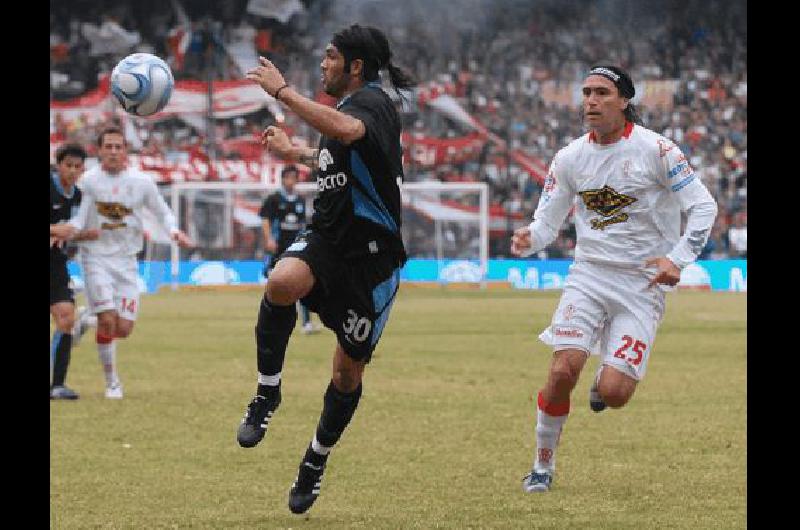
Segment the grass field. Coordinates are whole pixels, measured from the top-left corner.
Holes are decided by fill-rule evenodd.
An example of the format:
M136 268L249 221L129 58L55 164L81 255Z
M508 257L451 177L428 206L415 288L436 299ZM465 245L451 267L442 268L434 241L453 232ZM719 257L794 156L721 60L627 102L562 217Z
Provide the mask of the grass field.
M360 408L330 459L319 498L307 516L293 516L286 507L288 489L316 425L330 373L333 333L304 336L297 331L290 342L283 374L283 402L264 441L254 449L239 448L235 431L257 384L253 328L261 292L164 292L142 298L143 309L132 337L118 344L118 359L126 399L112 402L103 399L103 378L91 336L74 350L68 383L82 395L77 402L50 402L50 519L52 528L612 528L745 528L746 519L746 294L685 292L670 294L646 376L628 407L596 414L589 411L587 393L598 358L592 357L573 396L572 411L561 440L554 488L549 494L529 495L521 491L521 480L531 465L534 446L534 394L544 381L551 353L535 336L548 323L560 293L449 291L403 288L375 356L367 371Z

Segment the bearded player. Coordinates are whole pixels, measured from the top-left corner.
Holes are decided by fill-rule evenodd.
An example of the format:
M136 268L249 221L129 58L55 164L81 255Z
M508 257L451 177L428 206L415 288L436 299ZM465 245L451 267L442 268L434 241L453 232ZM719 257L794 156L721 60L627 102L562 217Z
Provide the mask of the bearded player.
M376 28L353 25L336 33L327 47L321 65L323 90L338 100L335 110L307 99L286 83L281 73L267 60L261 57L261 65L246 75L322 134L318 149L294 147L283 130L269 126L263 135L267 148L283 157L309 164L315 169L319 193L314 202L314 212L309 229L301 233L280 257L267 282L256 326L258 388L236 435L241 447L253 447L261 441L281 399L280 383L287 344L296 322L295 301L302 300L336 336L331 379L323 399L323 409L313 437L307 447L289 495L289 509L295 513L305 513L317 499L328 458L355 413L361 397L363 375L385 327L399 284L400 270L406 259L400 228L402 207L399 184L403 176L400 139L401 121L393 102L380 86L379 70L386 70L395 89L408 88L415 83L408 73L392 63L392 54L386 36Z

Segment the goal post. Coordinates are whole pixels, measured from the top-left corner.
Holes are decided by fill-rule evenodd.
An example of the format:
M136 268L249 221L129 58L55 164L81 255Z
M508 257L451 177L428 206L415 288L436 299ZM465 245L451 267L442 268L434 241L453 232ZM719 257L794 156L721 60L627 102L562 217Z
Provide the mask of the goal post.
M484 182L456 183L437 182L407 182L400 185L403 208L402 234L411 269L429 272L417 278L409 268L409 281L439 282L443 284L465 280L485 286L488 263L489 239L489 186ZM258 208L266 197L281 188L257 182L176 182L162 190L167 196L180 227L197 243L197 247L189 252L193 259L202 261L261 260L263 251L258 245L262 237ZM317 182L300 182L295 185L295 193L304 198L309 222L313 211L312 203L317 191ZM170 283L173 290L178 289L181 264L181 250L173 242L170 257ZM429 267L435 261L435 274ZM469 274L464 273L464 267L469 268Z

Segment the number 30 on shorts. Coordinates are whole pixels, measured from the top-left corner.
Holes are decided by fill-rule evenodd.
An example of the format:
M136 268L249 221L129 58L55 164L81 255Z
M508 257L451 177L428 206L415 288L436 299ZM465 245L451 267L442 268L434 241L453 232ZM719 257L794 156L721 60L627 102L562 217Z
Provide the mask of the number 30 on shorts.
M354 310L348 309L348 317L343 326L344 331L346 335L352 335L353 339L358 342L363 342L369 335L372 324L370 320L365 317L360 317Z
M626 360L635 366L638 366L642 360L644 351L647 349L647 345L641 341L635 339L628 335L622 336L623 344L614 354L614 357ZM632 350L636 355L636 358L627 357L625 353L633 344Z

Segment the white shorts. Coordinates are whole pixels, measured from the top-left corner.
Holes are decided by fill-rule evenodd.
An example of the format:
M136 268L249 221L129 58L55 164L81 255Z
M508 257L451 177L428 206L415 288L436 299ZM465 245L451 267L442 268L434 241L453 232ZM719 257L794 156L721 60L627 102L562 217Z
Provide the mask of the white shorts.
M134 322L138 314L140 292L138 282L138 265L135 255L127 256L96 256L82 255L81 264L84 276L85 289L91 311L95 314L112 310L117 312L120 317Z
M553 346L555 351L571 348L583 350L590 354L601 355L603 364L611 365L639 381L644 376L658 325L663 317L665 306L665 294L660 286L647 287L652 275L644 274L641 270L627 269L587 262L576 262L571 266L558 307L553 316L551 324L539 337L545 343Z

